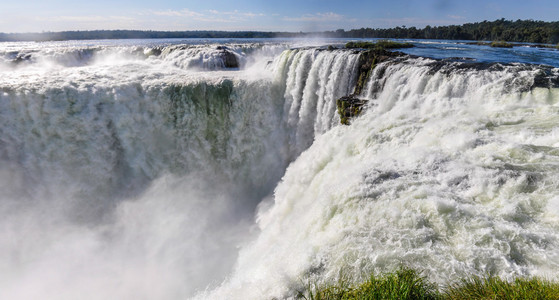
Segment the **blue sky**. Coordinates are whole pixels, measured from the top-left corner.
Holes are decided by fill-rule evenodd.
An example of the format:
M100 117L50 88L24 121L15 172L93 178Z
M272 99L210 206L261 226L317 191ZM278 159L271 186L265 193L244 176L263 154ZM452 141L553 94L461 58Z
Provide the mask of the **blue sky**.
M24 1L0 0L5 3L0 4L0 32L27 32L110 29L171 30L247 30L270 31L316 31L359 28L363 27L384 28L399 26L414 26L422 28L427 25L447 25L503 18L510 19L529 19L551 21L559 21L559 1L543 0L522 1L488 0L389 0L383 1L345 0L341 1L327 0L282 0L278 1L252 0L207 0L203 1L155 0L28 0Z

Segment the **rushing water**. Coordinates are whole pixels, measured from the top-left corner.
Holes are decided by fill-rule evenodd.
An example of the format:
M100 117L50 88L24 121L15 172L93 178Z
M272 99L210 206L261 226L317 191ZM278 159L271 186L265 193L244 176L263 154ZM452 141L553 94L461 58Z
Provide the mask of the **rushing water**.
M359 98L369 99L365 112L348 126L340 126L335 99L352 93L356 82L359 53L343 50L325 50L323 45L344 43L339 40L315 41L305 46L303 41L182 41L112 41L0 44L0 299L263 299L291 297L310 280L327 283L343 273L357 280L373 272L391 271L403 264L423 270L431 279L444 283L464 275L490 273L506 277L530 275L556 276L559 265L559 103L559 52L526 48L519 52L491 49L497 55L484 55L487 48L443 41L421 42L408 53L431 58L405 57L377 65ZM452 44L458 49L440 50Z

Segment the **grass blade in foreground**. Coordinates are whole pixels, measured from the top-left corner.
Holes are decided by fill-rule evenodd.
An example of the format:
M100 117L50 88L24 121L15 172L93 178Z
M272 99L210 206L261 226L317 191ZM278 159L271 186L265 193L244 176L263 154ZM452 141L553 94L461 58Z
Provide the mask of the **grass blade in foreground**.
M350 287L350 285L343 281L336 286L332 286L324 288L316 287L312 288L307 292L307 296L300 297L309 300L354 299L439 299L439 294L435 286L429 282L416 271L411 269L403 268L395 272L378 276L372 275L368 281L356 287Z
M513 282L509 282L497 277L492 277L484 278L474 277L474 278L466 280L454 285L450 286L445 293L445 299L510 299L559 299L559 284L538 278L527 279L521 278L516 278Z
M448 286L442 290L438 290L435 284L431 283L416 270L403 268L395 272L376 276L374 275L367 281L357 286L350 285L348 280L342 280L336 285L325 287L309 286L307 291L300 294L299 298L309 300L322 300L379 299L446 299L452 300L481 299L485 300L494 299L518 300L523 299L559 299L559 283L553 282L539 278L518 278L511 282L506 281L497 277L473 277Z

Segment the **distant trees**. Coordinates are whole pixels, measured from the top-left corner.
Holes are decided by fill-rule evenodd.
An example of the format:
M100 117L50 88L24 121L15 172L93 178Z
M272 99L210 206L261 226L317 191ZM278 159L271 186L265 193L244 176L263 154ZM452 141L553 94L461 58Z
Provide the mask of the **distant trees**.
M149 39L172 38L261 38L284 37L293 37L301 35L299 33L279 32L267 32L245 31L232 32L230 31L150 31L128 30L95 30L91 31L75 31L53 32L31 33L0 33L0 41L45 41L68 40L82 40L105 39Z
M460 25L440 26L427 26L422 29L404 26L386 29L378 29L364 28L340 32L339 31L327 33L332 36L351 38L403 38L426 39L467 40L476 40L505 41L535 43L549 43L554 44L559 43L559 22L549 22L529 20L522 20L510 21L503 18L492 22L488 21Z
M513 42L544 43L559 44L559 22L549 22L529 20L522 20L510 21L503 18L493 21L486 21L474 23L468 23L461 25L437 26L427 26L421 30L415 27L398 26L394 28L382 29L363 28L346 31L342 29L332 31L308 33L298 32L274 32L240 31L236 32L226 31L153 31L119 30L71 31L16 34L12 33L8 34L0 33L0 41L33 41L66 40L109 39L128 39L135 38L139 39L156 38L261 38L284 37L301 37L315 35L329 37L352 38L402 38L425 39L470 40L508 41Z

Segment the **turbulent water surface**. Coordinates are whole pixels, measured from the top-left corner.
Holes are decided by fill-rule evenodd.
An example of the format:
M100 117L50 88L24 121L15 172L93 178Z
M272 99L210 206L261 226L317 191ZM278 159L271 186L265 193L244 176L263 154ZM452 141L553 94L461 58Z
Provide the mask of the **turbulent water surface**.
M556 278L559 260L559 51L527 48L499 50L445 41L421 41L404 56L377 65L359 97L368 100L364 113L346 126L340 125L335 99L353 93L357 80L359 52L324 47L344 41L260 41L139 40L41 43L0 43L0 299L264 299L293 297L309 282L331 282L343 273L358 281L372 272L392 271L403 265L423 270L429 278L443 284L465 275L489 273L505 277L540 275Z

